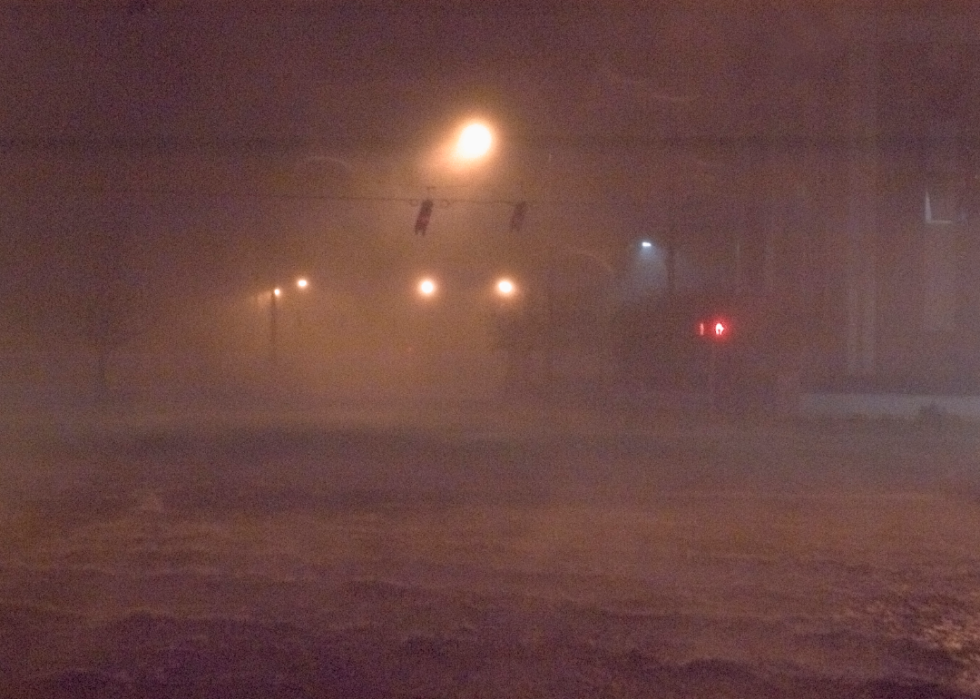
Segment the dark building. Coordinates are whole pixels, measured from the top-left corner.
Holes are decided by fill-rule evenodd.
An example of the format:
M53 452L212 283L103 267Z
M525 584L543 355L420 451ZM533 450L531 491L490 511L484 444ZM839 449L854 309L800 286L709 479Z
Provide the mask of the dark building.
M754 82L760 98L746 103L728 137L736 173L728 207L730 232L714 242L724 248L717 286L737 301L758 347L776 351L769 373L798 372L805 387L817 389L941 392L975 392L980 382L980 290L978 279L980 216L980 119L980 42L973 31L975 11L887 9L869 3L827 12L819 39L802 46L768 44L768 74L756 72Z

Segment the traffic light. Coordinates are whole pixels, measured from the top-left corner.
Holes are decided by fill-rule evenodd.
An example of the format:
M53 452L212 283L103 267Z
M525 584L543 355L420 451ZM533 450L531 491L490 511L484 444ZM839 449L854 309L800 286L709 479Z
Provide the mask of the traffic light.
M521 201L515 204L510 222L509 230L512 232L519 232L523 226L527 208L527 201Z
M432 211L434 207L434 203L432 199L426 199L422 201L415 223L414 232L418 235L425 235L428 226L431 218Z

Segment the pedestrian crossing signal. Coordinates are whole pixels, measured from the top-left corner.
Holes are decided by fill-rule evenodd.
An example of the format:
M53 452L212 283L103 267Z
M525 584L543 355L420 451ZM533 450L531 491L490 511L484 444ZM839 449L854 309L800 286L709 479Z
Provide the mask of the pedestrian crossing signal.
M730 324L726 319L716 318L717 319L699 321L697 328L697 333L699 337L703 337L711 340L718 341L726 340L730 334L731 330Z

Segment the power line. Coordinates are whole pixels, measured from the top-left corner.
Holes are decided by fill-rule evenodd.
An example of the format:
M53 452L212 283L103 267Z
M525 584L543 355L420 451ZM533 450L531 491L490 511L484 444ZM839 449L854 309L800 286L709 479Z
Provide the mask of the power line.
M754 151L762 149L790 153L812 150L835 153L849 153L873 148L887 153L915 152L929 144L927 136L919 133L879 134L872 138L832 134L792 133L774 134L760 131L756 133L681 136L622 133L561 133L516 135L512 139L517 145L536 150L554 150L567 149L582 153L604 152L610 149L645 149L658 152L715 149L729 154L747 149ZM343 139L318 139L302 136L254 136L202 138L162 137L109 138L74 136L13 136L0 134L0 153L41 153L59 155L205 155L285 157L326 147L368 149L389 149L404 145L404 140L369 134L354 135ZM980 146L980 135L967 133L960 136L955 142L970 146Z
M517 206L522 204L533 207L549 206L594 208L630 206L641 207L648 206L650 201L612 197L603 199L561 198L534 199L525 197L509 198L489 198L445 197L428 193L417 196L355 195L314 193L239 191L218 191L152 188L77 187L59 188L54 192L48 190L43 193L60 196L109 195L129 197L188 199L224 199L343 202L360 203L399 203L418 207L423 201L430 199L439 207L459 205L492 206ZM32 188L39 197L43 188Z

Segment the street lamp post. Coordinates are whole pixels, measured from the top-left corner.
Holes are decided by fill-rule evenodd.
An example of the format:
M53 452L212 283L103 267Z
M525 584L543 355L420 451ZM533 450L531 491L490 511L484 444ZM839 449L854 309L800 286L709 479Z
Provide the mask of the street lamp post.
M281 289L276 285L272 290L270 296L270 358L271 364L275 367L278 363L278 299L281 294Z
M279 358L279 301L283 294L283 290L279 285L274 285L270 293L270 314L269 318L270 362L274 367L277 366ZM296 279L296 288L303 292L309 288L309 280L303 276Z
M495 347L504 351L504 363L503 390L508 393L520 387L521 382L526 379L527 351L527 329L521 306L521 289L510 277L500 277L494 285L494 293L496 300L492 314Z
M300 334L300 338L302 341L302 335L305 331L303 319L304 314L302 305L298 305L296 312L296 326L297 330ZM309 286L308 278L302 277L297 278L295 283L298 290L302 292L306 291Z

